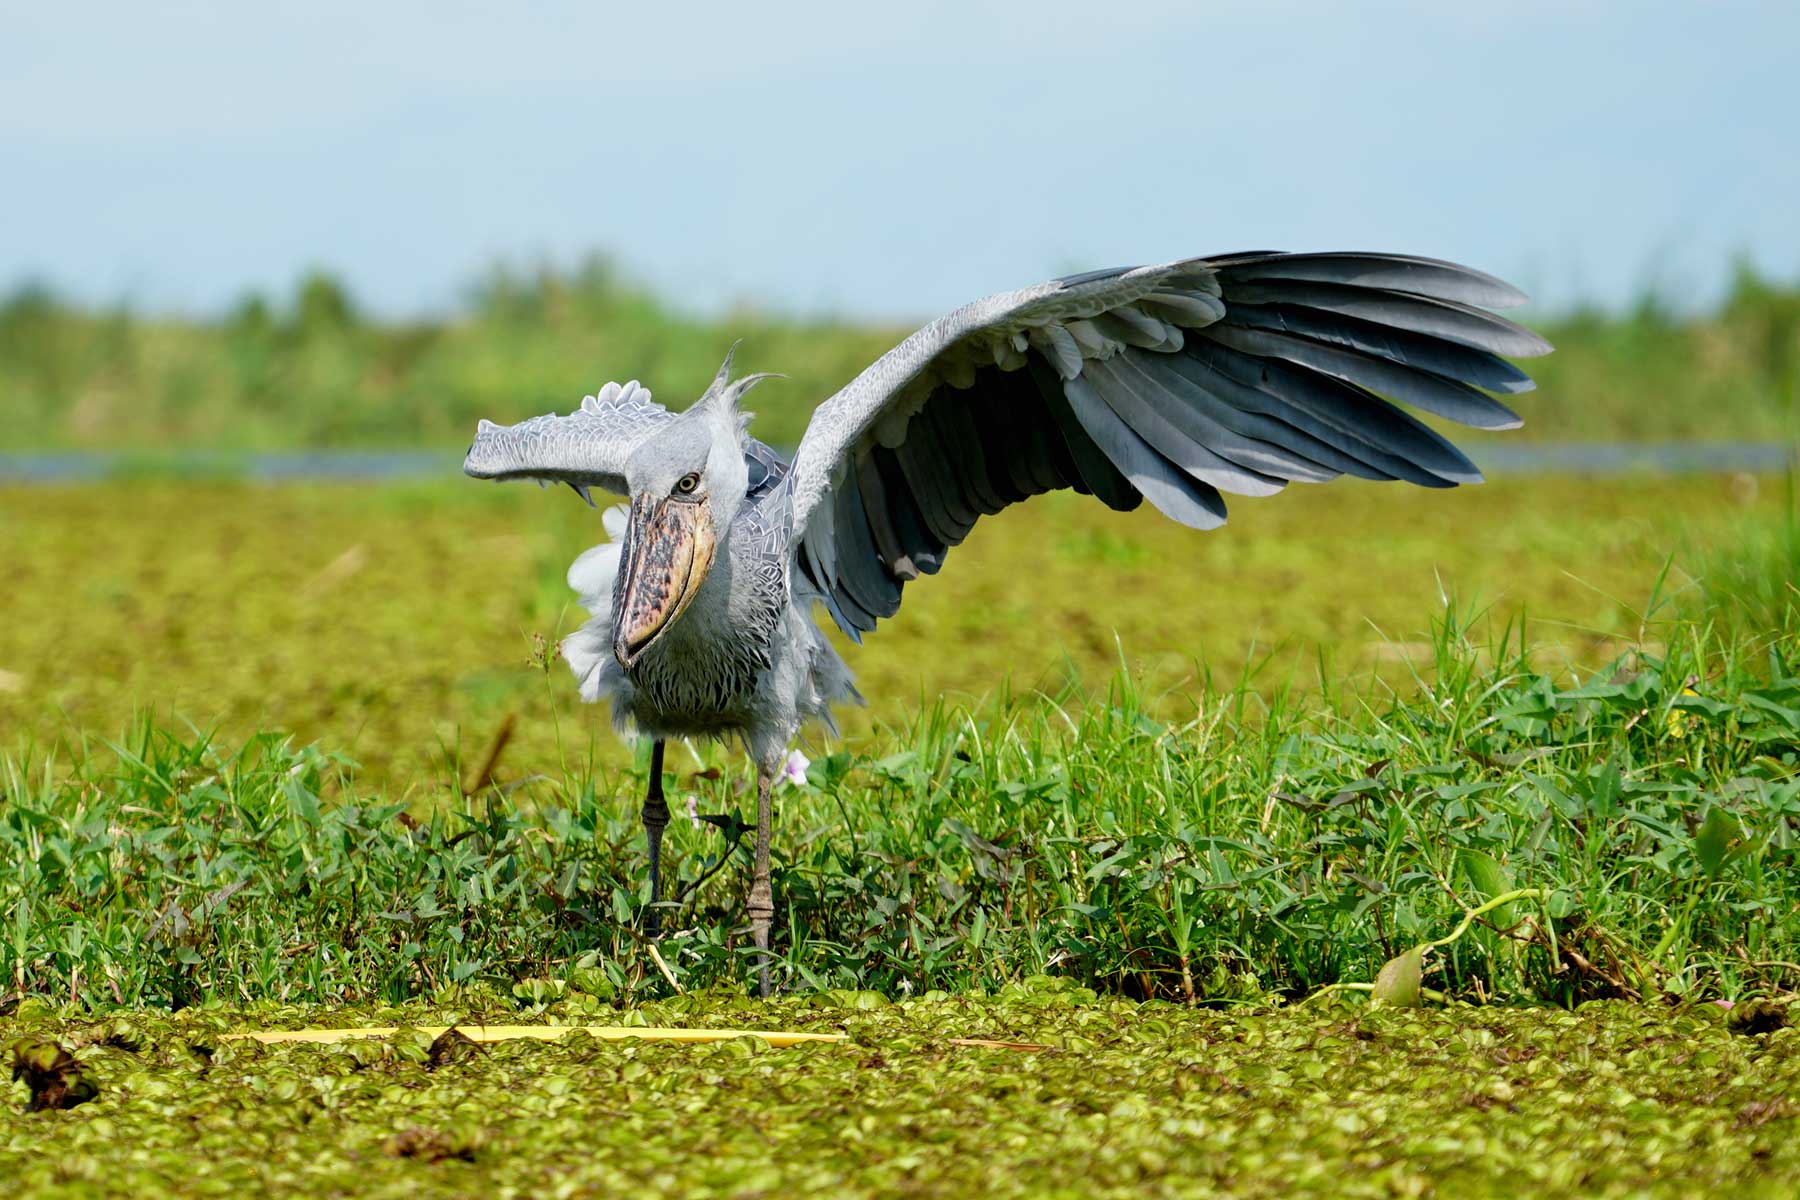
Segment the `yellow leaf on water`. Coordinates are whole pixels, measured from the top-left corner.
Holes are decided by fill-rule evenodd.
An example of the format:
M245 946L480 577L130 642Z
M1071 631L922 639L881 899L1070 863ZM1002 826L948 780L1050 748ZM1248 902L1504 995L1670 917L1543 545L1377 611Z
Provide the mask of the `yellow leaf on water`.
M845 1034L755 1030L580 1026L499 1026L465 1025L457 1027L459 1033L472 1042L481 1043L515 1039L554 1040L578 1029L599 1040L639 1039L684 1042L712 1042L744 1037L756 1037L778 1047L813 1041L836 1042L845 1040ZM249 1039L267 1044L290 1043L331 1043L357 1038L379 1038L393 1036L399 1027L367 1027L342 1029L229 1033L220 1035L223 1040ZM446 1028L425 1027L420 1031L434 1039L446 1033Z

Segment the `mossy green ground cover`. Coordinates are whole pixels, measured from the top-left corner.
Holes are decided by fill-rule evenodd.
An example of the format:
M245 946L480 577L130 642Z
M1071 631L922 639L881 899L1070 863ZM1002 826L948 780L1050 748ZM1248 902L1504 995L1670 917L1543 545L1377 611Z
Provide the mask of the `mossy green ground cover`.
M31 738L46 752L59 736L117 737L141 711L176 729L186 720L236 741L273 727L355 757L369 782L429 806L471 778L504 721L515 721L500 773L511 781L589 761L624 761L599 710L579 704L562 665L534 671L529 660L585 618L563 580L569 562L603 534L597 516L569 493L451 479L438 484L266 486L145 481L82 487L0 488L0 561L7 563L7 599L0 627L0 746ZM1785 500L1779 478L1509 479L1443 493L1347 481L1234 504L1226 529L1199 535L1146 512L1119 515L1071 493L1047 496L981 524L938 576L909 589L904 610L860 647L843 648L873 706L842 714L854 739L909 720L934 697L971 704L1003 687L1058 695L1074 679L1100 686L1124 660L1152 692L1193 690L1206 672L1225 691L1249 672L1258 692L1364 681L1373 673L1404 682L1432 660L1430 625L1447 596L1501 625L1518 620L1542 667L1595 669L1641 638L1663 564L1675 556L1661 595L1684 601L1710 557L1777 521Z
M0 1020L0 1038L61 1041L99 1094L71 1111L26 1112L22 1083L0 1109L0 1172L17 1194L494 1196L1297 1196L1587 1197L1790 1196L1800 1185L1800 1028L1734 1032L1719 1009L1598 1003L1574 1012L1485 1008L1368 1011L1330 1000L1298 1007L1209 1011L1108 999L1060 980L1030 979L990 996L929 996L898 1004L853 992L766 1003L713 995L648 1005L631 1016L646 1023L847 1031L849 1042L774 1049L752 1038L702 1046L597 1041L577 1033L553 1043L506 1042L434 1056L424 1033L328 1046L259 1046L220 1038L227 1029L299 1026L348 1015L289 1008L206 1009L95 1020L31 1009ZM349 1016L368 1023L431 1025L517 1011L467 998L462 1004L361 1010ZM1042 1052L953 1047L952 1037L1033 1040ZM584 1019L565 1004L542 1018Z

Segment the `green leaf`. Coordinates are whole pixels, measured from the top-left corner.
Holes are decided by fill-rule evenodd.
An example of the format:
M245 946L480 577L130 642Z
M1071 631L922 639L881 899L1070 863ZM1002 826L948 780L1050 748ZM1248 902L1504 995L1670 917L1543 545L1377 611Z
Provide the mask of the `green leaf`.
M1734 855L1735 844L1742 843L1744 835L1741 825L1720 807L1716 806L1709 809L1700 828L1693 836L1693 851L1696 859L1707 876L1716 877L1720 870Z
M1671 699L1671 707L1702 714L1708 718L1717 720L1728 716L1737 709L1733 704L1694 693L1683 693Z
M287 780L283 788L290 811L306 825L313 826L318 824L321 812L317 796L305 786L301 779L294 777Z
M1800 709L1780 703L1771 698L1766 691L1748 690L1743 695L1744 702L1748 705L1777 718L1791 730L1800 732Z
M1384 965L1374 981L1371 996L1376 1006L1405 1007L1419 1007L1421 1003L1421 988L1423 957L1428 947L1420 945L1392 959Z
M1484 851L1473 848L1464 848L1459 855L1463 869L1470 882L1482 899L1489 899L1511 889L1511 884L1504 870L1494 858Z

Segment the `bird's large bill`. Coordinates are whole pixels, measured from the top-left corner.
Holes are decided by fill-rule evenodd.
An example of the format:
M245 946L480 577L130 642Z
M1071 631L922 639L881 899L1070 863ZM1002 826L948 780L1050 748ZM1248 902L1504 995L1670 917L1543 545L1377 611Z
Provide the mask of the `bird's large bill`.
M626 539L620 597L615 613L614 652L621 665L630 668L644 649L684 611L695 595L712 562L716 541L709 507L705 501L685 502L640 495L632 503Z

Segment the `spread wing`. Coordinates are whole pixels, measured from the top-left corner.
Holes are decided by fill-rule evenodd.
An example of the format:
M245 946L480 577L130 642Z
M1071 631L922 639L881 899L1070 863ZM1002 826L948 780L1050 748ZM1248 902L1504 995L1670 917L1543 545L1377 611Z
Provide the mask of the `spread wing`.
M1270 495L1293 481L1320 482L1343 475L1440 487L1480 481L1480 473L1457 448L1385 398L1479 429L1514 428L1520 418L1487 393L1523 393L1533 381L1503 358L1546 354L1551 346L1529 330L1482 310L1521 304L1525 296L1492 276L1439 260L1385 254L1256 252L1086 273L975 302L915 332L817 409L796 453L791 475L797 565L817 584L836 623L854 639L897 611L905 582L936 570L979 518L1046 491L1069 487L1127 511L1146 499L1168 517L1205 530L1225 521L1223 494Z
M587 488L596 486L618 495L626 495L625 464L632 450L659 427L675 416L653 400L650 391L634 380L622 385L611 381L567 415L547 414L508 427L482 420L464 463L465 474L482 479L536 479L547 482L566 482L587 499Z

